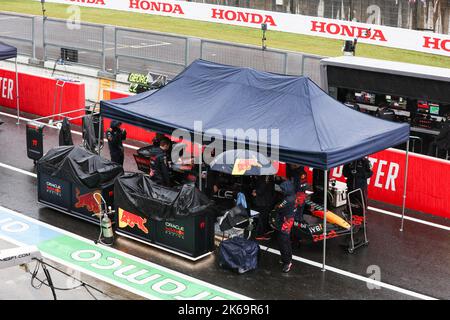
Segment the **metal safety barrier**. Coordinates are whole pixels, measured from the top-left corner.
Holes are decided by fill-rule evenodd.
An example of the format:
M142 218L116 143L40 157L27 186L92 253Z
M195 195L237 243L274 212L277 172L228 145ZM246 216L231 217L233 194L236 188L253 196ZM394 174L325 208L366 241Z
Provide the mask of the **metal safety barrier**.
M171 35L160 33L143 31L134 29L122 28L116 27L114 35L114 50L115 72L141 72L145 71L149 72L177 74L183 70L188 64L188 38L186 37Z
M219 63L241 67L250 67L258 70L282 74L287 74L288 66L287 52L277 50L269 49L264 50L260 47L245 45L234 44L225 42L206 40L201 39L200 54L201 59Z
M69 21L56 19L52 19L46 18L43 24L43 57L44 61L49 60L59 60L61 57L61 48L76 50L78 55L78 59L77 64L95 67L105 71L105 54L106 50L105 31L106 26L88 23L81 23L73 24ZM67 35L70 31L70 36Z
M29 55L41 61L55 61L55 69L57 63L89 66L110 74L137 72L142 73L150 72L167 75L169 79L173 78L193 61L199 58L219 63L242 67L250 67L258 70L280 74L303 75L310 77L315 83L320 83L320 60L324 57L296 52L268 48L264 50L258 46L246 45L181 36L135 29L102 25L91 23L80 23L67 20L18 15L0 12L0 37L17 46L20 55ZM36 58L36 43L43 46ZM73 55L72 59L63 59L65 52ZM35 28L40 31L37 36ZM24 43L32 49L25 48ZM17 43L22 42L22 47Z
M6 40L10 45L16 46L20 55L29 56L34 59L36 57L35 26L35 21L36 17L24 15L6 13L0 12L0 40Z

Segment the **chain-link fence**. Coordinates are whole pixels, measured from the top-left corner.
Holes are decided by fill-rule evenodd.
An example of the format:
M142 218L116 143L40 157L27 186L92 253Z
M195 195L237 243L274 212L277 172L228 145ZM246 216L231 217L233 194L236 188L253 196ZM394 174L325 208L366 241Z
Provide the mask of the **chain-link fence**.
M371 24L375 24L419 30L432 30L439 33L450 34L450 0L192 0L198 2L273 11L328 18L351 21L352 20Z
M222 42L205 40L201 40L200 57L205 60L230 65L242 67L250 67L258 70L282 74L287 74L287 53L285 52L272 50L263 50L257 47L240 45Z
M302 59L301 63L302 67L301 68L301 75L303 75L308 77L320 86L321 84L320 64L320 60L324 58L325 57L319 56L309 55L303 54L301 59Z
M166 75L171 79L182 71L189 63L198 58L214 62L241 67L248 67L272 73L307 76L319 84L320 80L320 61L323 57L279 50L268 48L264 50L257 46L246 45L192 38L125 28L85 23L73 24L64 20L54 19L46 19L44 24L40 18L37 28L40 32L37 36L34 31L35 25L34 17L0 13L0 27L4 26L0 32L0 39L4 38L14 45L18 41L19 54L32 56L35 49L36 38L42 38L43 49L38 58L44 60L56 60L64 59L66 63L90 66L113 74L121 72L125 73L134 72L141 73L152 72ZM62 49L73 50L71 59L67 60Z
M62 54L61 49L69 49L77 51L77 63L82 65L91 66L105 70L105 55L106 51L105 30L105 26L101 25L84 23L73 24L64 20L50 19L46 19L44 25L44 60L59 60Z
M0 13L0 40L5 41L9 44L17 47L19 54L35 58L36 53L35 36L35 17L29 16L20 15L12 14Z
M250 67L258 70L263 71L281 74L298 75L302 75L307 76L320 85L320 60L325 57L300 53L269 49L264 50L260 47L252 46L248 46L216 41L205 40L201 40L200 51L200 57L205 60L230 65L242 67Z
M120 28L115 28L115 53L116 71L140 72L149 71L160 73L178 74L187 66L188 56L188 37L183 37L156 33L130 29Z

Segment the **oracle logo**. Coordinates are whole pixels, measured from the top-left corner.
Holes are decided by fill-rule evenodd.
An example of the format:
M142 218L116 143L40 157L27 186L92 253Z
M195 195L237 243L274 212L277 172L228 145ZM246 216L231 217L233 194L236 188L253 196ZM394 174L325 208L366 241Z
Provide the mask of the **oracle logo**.
M178 4L173 4L160 2L141 0L128 0L130 1L129 8L132 9L138 9L148 11L162 12L166 13L179 14L184 15L184 13L182 7Z
M449 52L450 52L450 39L446 39L446 40L439 38L434 37L424 36L424 42L423 47L438 50L443 50Z
M102 5L106 5L105 2L105 0L65 0L71 2L84 3L89 4Z
M329 23L320 21L316 21L312 21L312 26L310 31L315 32L324 33L332 35L337 35L351 37L355 37L363 39L367 39L386 42L386 38L383 33L381 29L375 29L373 30L368 28L335 23Z
M213 19L242 22L261 25L259 24L265 23L271 26L277 26L274 19L271 15L265 15L254 13L239 11L219 9L213 8L212 11L212 19Z

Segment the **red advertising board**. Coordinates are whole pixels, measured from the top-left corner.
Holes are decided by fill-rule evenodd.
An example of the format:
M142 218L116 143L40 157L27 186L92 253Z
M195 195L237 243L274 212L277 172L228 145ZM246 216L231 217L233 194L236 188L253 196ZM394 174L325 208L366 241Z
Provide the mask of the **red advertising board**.
M450 208L449 204L450 196L450 161L447 161L411 153L409 159L406 206L407 208L443 217L450 218ZM374 174L369 183L369 198L396 205L401 206L404 188L405 166L405 152L400 150L390 149L378 153L369 157L373 165Z
M20 111L41 116L47 116L53 114L53 110L56 96L56 112L58 112L60 100L62 104L61 112L80 109L85 107L85 87L84 83L74 82L65 82L63 89L56 87L56 79L44 77L23 73L19 73L19 87ZM0 69L0 105L5 107L16 108L16 80L14 71ZM77 120L75 124L81 124L81 120ZM69 115L71 117L78 115L74 113Z
M406 207L409 209L443 217L450 218L450 207L448 204L450 200L450 161L443 160L417 154L410 153L407 184L406 203ZM400 150L392 149L388 149L369 156L369 159L373 166L373 176L368 180L369 186L369 198L398 206L402 205L404 187L405 169L405 152ZM331 170L331 177L344 182L346 181L342 174L342 166ZM284 164L280 168L280 173L285 172ZM312 181L312 175L309 173L309 180Z

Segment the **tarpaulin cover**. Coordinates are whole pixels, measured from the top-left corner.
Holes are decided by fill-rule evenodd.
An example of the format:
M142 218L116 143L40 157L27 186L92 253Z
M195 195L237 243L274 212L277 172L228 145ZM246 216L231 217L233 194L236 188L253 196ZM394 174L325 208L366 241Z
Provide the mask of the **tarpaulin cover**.
M7 44L0 42L0 60L4 60L12 58L15 58L17 55L17 48Z
M83 185L89 188L103 187L113 182L115 178L123 173L123 169L121 165L110 161L101 157L82 148L77 146L61 146L49 150L37 163L38 172L47 174L78 185Z
M171 220L203 214L213 213L213 202L192 184L186 184L179 188L170 188L159 185L152 181L148 175L137 173L127 173L116 180L114 189L115 199L115 205L151 218L157 220Z
M273 74L250 69L228 66L200 60L196 60L165 87L155 92L148 92L117 100L101 101L101 112L103 116L159 132L171 134L173 130L179 128L195 133L194 122L201 121L203 134L213 128L225 134L227 129L242 129L226 139L244 142L251 145L257 145L258 141L246 135L245 131L249 129L279 129L279 160L291 163L296 163L322 169L329 169L387 148L401 144L409 139L409 125L383 120L352 110L328 95L309 78Z

